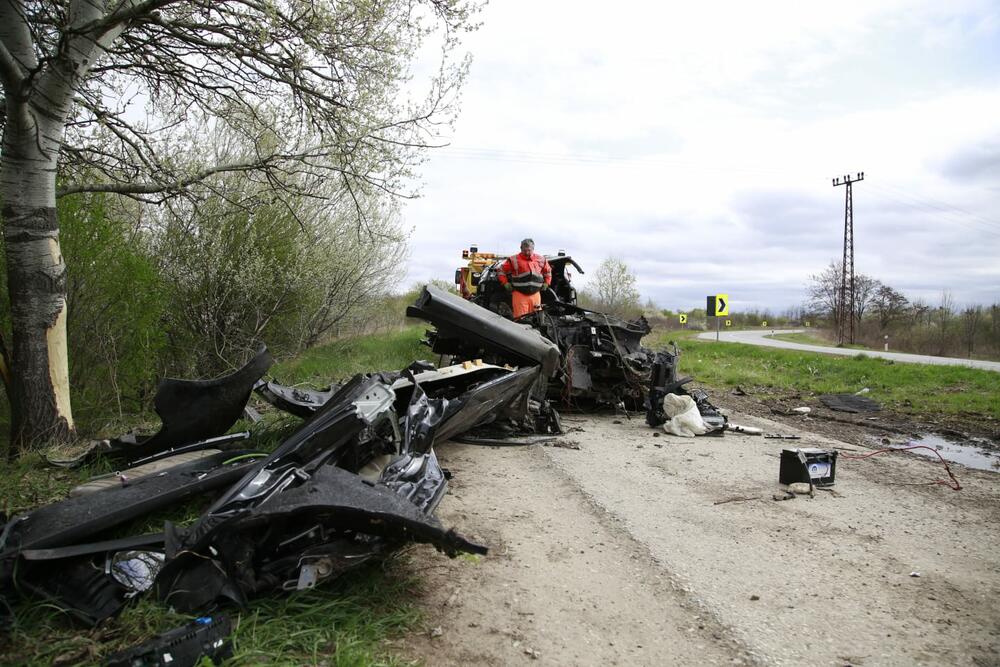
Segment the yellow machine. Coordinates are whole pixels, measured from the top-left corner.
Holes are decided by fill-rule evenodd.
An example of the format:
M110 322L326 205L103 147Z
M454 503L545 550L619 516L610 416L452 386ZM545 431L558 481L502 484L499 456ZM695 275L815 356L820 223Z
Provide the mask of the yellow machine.
M471 299L477 293L480 276L485 268L492 265L501 257L495 253L480 252L474 243L469 249L462 249L462 259L469 261L467 265L456 270L455 281L462 296L467 299Z

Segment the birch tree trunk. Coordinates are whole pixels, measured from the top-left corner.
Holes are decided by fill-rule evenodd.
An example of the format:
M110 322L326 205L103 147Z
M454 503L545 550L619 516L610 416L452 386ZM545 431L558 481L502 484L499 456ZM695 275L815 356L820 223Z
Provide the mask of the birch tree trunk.
M12 412L11 443L15 451L70 439L74 432L69 390L66 319L66 269L60 249L55 202L55 174L58 145L51 146L52 127L41 118L24 113L13 116L8 98L8 120L4 135L0 187L12 322L11 383L9 387Z
M25 6L16 0L0 0L0 75L3 81L5 118L0 169L0 196L12 318L11 381L8 388L12 411L11 452L67 441L75 435L70 399L68 363L66 269L60 247L56 203L56 174L63 134L76 88L110 41L120 34L122 24L97 25L105 9L101 0L73 0L69 8L67 37L49 60L40 64L34 48Z

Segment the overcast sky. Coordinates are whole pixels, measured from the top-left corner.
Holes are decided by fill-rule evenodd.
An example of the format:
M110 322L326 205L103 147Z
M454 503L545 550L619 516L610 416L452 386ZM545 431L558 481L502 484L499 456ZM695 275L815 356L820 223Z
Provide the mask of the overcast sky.
M482 12L483 27L465 42L474 59L456 125L422 168L422 198L405 204L403 219L412 232L408 282L452 278L463 248L476 241L481 249L512 254L522 236L534 236L538 252L568 251L591 273L607 255L621 256L637 275L640 292L666 309L704 307L704 295L728 291L733 309L768 308L777 311L803 302L808 277L842 255L845 187L832 187L832 177L864 171L866 180L854 186L856 269L935 305L947 289L959 304L1000 302L1000 3L984 1L692 2L616 2L495 0Z

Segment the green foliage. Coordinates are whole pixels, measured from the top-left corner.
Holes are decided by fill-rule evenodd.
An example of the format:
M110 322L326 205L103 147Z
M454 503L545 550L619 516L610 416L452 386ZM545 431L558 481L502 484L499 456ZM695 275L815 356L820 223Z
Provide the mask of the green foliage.
M135 212L123 209L120 202L104 194L66 196L59 201L58 212L61 222L61 247L67 267L68 316L67 321L73 412L78 425L85 431L97 430L110 421L121 423L124 415L137 413L148 404L150 392L161 369L158 359L166 341L161 322L163 311L163 286L136 222ZM4 399L0 408L0 438L7 438L10 407ZM10 303L4 298L0 303L0 325L5 333L10 330ZM5 254L0 251L0 293L7 295Z
M323 386L335 380L348 378L357 373L405 368L415 360L433 357L430 349L421 343L425 326L410 326L400 330L386 333L366 335L337 340L311 349L291 360L278 364L271 369L271 374L282 382L291 383L307 382L319 386Z
M61 221L61 243L66 262L69 304L68 331L71 385L73 389L74 416L86 429L113 414L118 418L141 411L148 403L150 391L162 369L156 361L166 341L161 322L163 314L163 287L153 261L135 222L134 212L114 208L112 198L97 194L66 197L59 201L58 214Z

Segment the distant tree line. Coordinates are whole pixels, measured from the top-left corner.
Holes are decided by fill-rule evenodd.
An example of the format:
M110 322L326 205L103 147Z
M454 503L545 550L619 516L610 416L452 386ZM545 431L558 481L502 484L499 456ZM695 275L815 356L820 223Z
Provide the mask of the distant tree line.
M910 299L900 291L868 275L855 274L854 318L856 342L872 347L881 347L889 335L890 349L942 356L1000 356L1000 302L989 305L974 304L958 307L949 291L943 291L936 305L920 299ZM836 326L836 315L840 306L841 264L832 261L823 271L810 277L807 302L802 310L832 331Z

